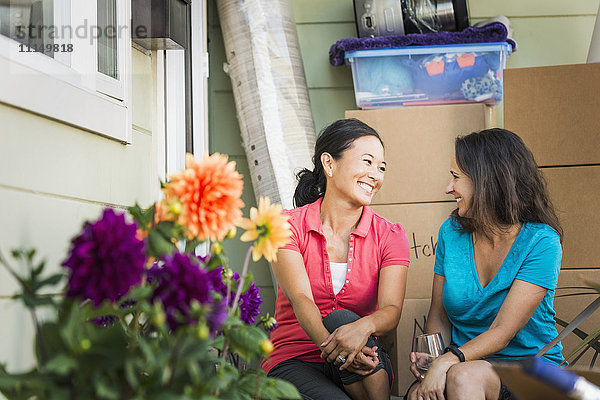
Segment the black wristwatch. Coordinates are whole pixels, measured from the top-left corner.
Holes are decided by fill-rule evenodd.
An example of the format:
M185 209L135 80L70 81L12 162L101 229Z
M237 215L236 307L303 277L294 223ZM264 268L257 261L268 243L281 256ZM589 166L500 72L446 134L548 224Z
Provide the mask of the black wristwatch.
M445 348L444 353L450 352L457 356L460 362L465 362L465 357L463 352L455 345L452 344Z

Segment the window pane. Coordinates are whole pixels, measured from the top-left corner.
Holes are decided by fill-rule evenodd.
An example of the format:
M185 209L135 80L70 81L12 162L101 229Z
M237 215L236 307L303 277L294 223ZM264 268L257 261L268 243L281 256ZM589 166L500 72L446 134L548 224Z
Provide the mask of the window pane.
M119 79L118 62L118 52L117 41L118 37L117 14L117 0L97 0L97 12L98 26L101 31L98 40L98 71L115 79Z
M54 56L55 44L54 39L57 34L54 22L54 0L0 0L0 34L15 40L30 48L25 50L41 52L51 57Z

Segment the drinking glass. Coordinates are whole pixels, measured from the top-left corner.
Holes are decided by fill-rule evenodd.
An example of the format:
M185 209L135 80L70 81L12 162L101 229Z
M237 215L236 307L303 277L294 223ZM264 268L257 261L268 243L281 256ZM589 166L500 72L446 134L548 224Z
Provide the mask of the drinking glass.
M414 337L413 342L413 347L412 351L416 354L416 366L418 371L422 374L426 372L433 361L444 352L444 345L441 333L437 332L436 333L419 335Z

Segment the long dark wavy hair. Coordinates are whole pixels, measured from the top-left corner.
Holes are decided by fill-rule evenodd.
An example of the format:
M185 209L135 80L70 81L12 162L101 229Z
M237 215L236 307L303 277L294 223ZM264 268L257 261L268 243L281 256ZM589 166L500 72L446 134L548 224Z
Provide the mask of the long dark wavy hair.
M297 208L314 202L325 194L326 188L326 178L321 159L322 153L328 153L336 160L341 158L345 150L351 147L354 140L364 136L375 136L383 146L383 142L377 132L372 128L366 124L356 119L343 119L332 123L323 130L317 140L315 146L315 151L312 159L314 167L312 171L305 168L297 174L298 183L294 195L294 203Z
M455 152L456 162L461 171L472 180L474 188L473 196L467 217L458 216L458 208L451 214L459 223L462 231L471 233L478 232L489 238L494 234L502 231L510 225L527 222L535 222L547 224L558 233L562 243L563 231L547 191L546 183L538 168L533 155L518 135L505 129L494 128L457 137L455 141Z

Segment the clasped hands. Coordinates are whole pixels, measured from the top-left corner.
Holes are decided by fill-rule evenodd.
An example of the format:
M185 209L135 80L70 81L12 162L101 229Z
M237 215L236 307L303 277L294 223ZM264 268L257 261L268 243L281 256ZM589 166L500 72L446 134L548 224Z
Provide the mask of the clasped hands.
M339 367L340 371L346 369L351 372L361 375L370 375L380 362L376 351L378 346L370 347L365 345L369 336L362 331L354 322L340 327L330 334L326 340L319 346L322 351L321 358L325 359L329 362Z

